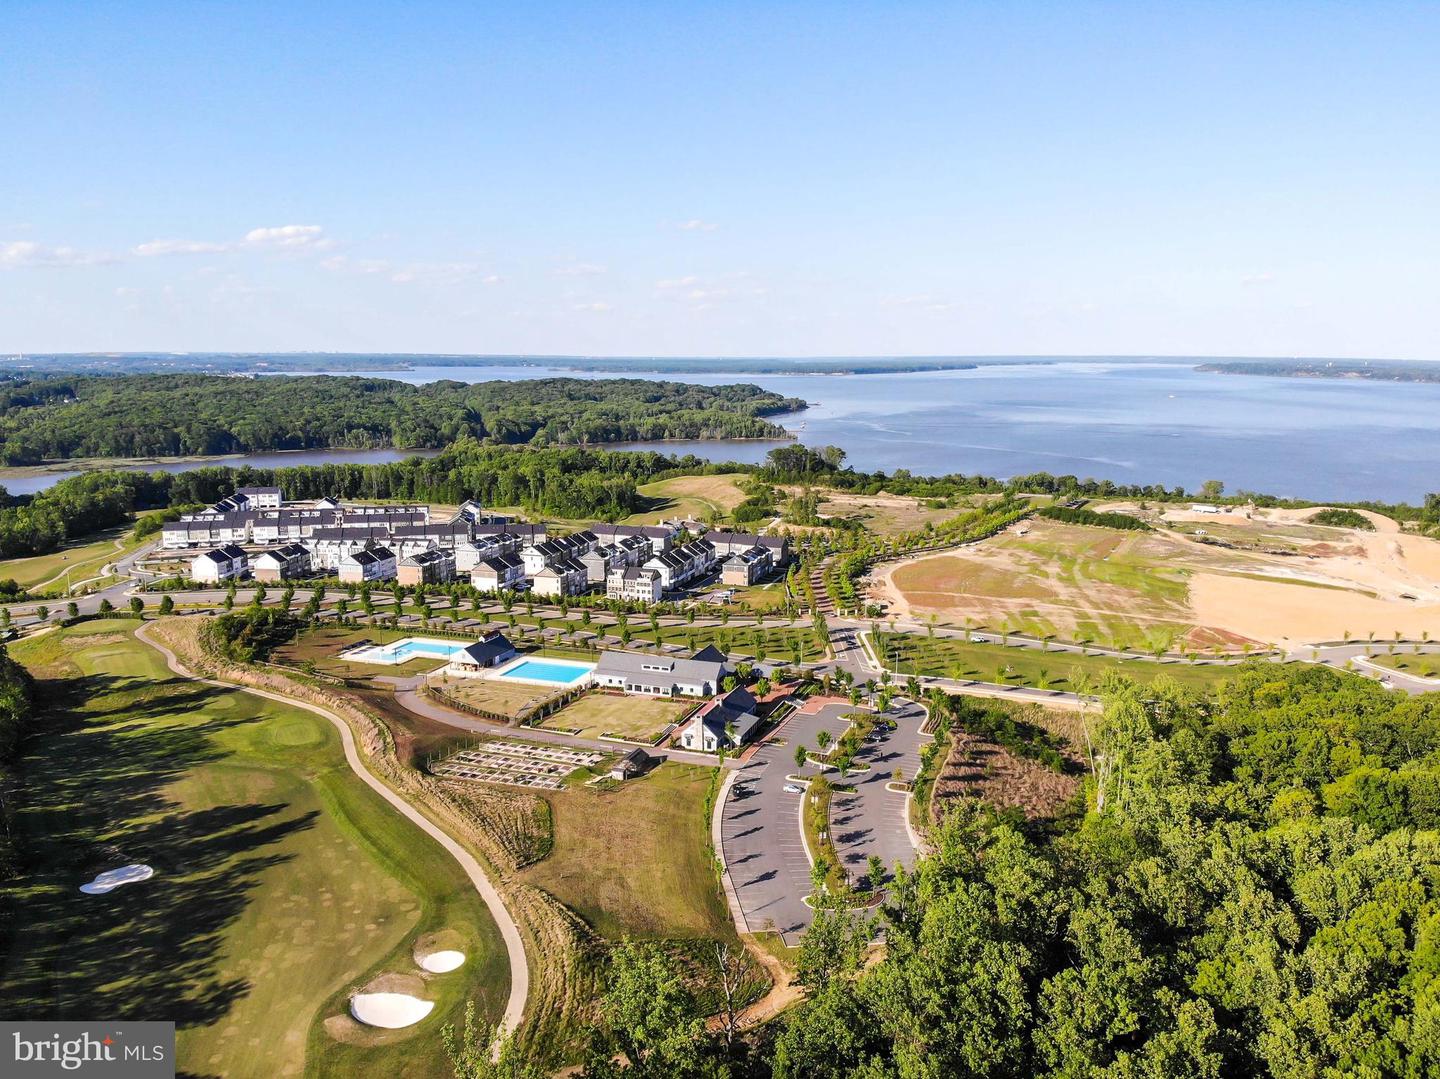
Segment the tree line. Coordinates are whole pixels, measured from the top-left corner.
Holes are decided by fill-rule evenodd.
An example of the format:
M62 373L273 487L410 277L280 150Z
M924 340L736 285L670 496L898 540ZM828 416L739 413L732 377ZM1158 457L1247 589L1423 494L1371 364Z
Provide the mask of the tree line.
M637 440L772 437L788 437L785 431L764 416L804 408L805 403L747 384L707 386L636 379L549 379L469 384L446 380L419 386L387 379L335 376L239 378L210 375L87 375L8 383L0 395L0 461L14 465L69 458L201 455L325 448L440 448L464 436L495 444L582 444Z
M492 446L464 436L438 455L380 464L337 464L272 468L214 466L177 473L107 470L73 476L26 500L0 498L13 503L0 508L0 558L45 553L91 533L126 522L135 510L204 506L227 496L238 486L279 485L288 501L329 496L353 500L395 500L456 504L472 498L493 506L518 507L532 514L611 521L647 508L637 486L673 473L691 474L737 467L710 465L697 459L650 452L614 453L577 447L551 448Z
M1098 512L1081 507L1047 506L1038 510L1036 515L1066 523L1125 530L1148 531L1153 530L1148 523L1131 515L1114 512Z
M27 670L10 657L6 648L0 644L0 881L11 881L16 871L10 814L12 809L6 796L12 785L12 764L21 739L26 734L32 712L33 682ZM10 912L5 904L0 903L0 941L10 933Z

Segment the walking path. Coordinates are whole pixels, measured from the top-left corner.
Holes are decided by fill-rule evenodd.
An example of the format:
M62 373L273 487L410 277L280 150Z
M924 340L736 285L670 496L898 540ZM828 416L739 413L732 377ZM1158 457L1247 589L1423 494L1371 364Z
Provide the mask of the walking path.
M350 726L337 714L319 706L259 688L198 676L186 668L171 649L149 636L150 624L143 624L136 631L135 636L161 653L171 671L184 678L231 691L239 691L311 712L330 721L339 731L347 764L357 776L394 808L443 847L461 866L486 904L500 931L506 947L510 971L510 992L500 1024L501 1032L513 1032L522 1020L529 991L529 970L522 937L501 896L477 860L447 833L370 772L360 759Z

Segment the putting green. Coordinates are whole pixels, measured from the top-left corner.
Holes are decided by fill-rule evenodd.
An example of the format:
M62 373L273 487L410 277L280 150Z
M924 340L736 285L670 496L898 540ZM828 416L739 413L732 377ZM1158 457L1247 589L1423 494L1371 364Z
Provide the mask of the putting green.
M134 629L133 621L88 623L15 646L11 652L43 679L39 697L47 706L18 760L23 795L14 823L30 872L16 881L16 943L0 968L0 992L12 1017L170 1019L179 1023L178 1064L183 1072L232 1076L328 1075L429 1076L445 1071L438 1032L473 996L494 1019L508 991L508 971L497 929L458 865L354 776L344 763L337 731L319 716L244 694L175 677L154 650L136 640L87 651L84 638ZM417 1026L341 1042L335 1036L349 990L386 969L412 969L415 937L442 929L455 930L471 962L425 989L436 1010ZM77 890L99 872L132 863L154 866L156 876L96 897Z

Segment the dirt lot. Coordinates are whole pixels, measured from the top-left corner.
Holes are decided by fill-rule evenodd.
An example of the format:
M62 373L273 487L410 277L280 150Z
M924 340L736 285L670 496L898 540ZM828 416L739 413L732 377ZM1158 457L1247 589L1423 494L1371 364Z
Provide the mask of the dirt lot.
M894 535L922 528L928 523L937 523L963 512L964 506L936 509L927 507L924 501L913 497L892 495L882 492L873 496L830 490L816 491L822 500L816 511L824 517L857 518L867 531L881 535ZM786 488L792 494L798 493L801 488Z
M1181 510L1149 515L1159 532L1124 532L1038 520L961 551L880 567L871 594L898 616L935 614L948 623L1108 643L1151 645L1167 641L1184 648L1239 647L1247 641L1287 644L1340 638L1345 632L1416 635L1440 624L1440 542L1398 532L1394 522L1373 532L1310 525L1298 514L1313 515L1313 510L1206 515Z

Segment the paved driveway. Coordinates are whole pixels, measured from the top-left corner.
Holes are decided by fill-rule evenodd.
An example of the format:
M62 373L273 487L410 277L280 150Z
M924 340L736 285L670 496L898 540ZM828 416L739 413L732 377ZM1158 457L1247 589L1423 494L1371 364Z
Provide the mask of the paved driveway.
M871 766L869 771L838 782L854 785L854 793L836 793L831 802L831 835L843 868L855 879L865 875L871 855L877 856L890 873L898 863L911 868L917 855L907 823L907 794L885 789L897 767L906 779L913 779L920 766L920 749L931 739L920 731L927 715L922 707L907 701L895 704L888 715L898 723L895 731L877 732L876 741L867 743L855 759Z

